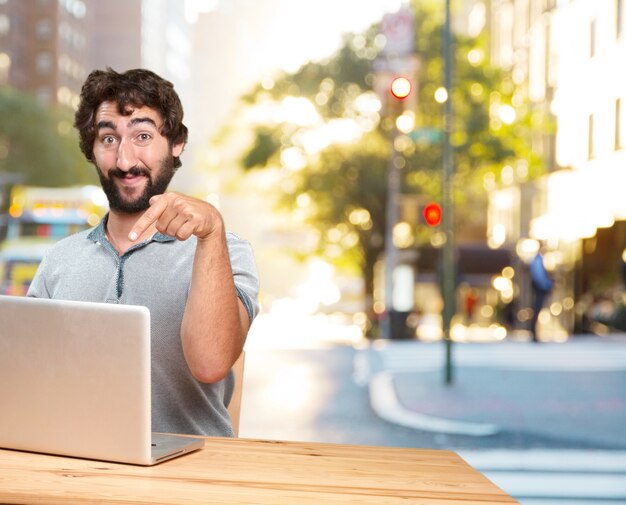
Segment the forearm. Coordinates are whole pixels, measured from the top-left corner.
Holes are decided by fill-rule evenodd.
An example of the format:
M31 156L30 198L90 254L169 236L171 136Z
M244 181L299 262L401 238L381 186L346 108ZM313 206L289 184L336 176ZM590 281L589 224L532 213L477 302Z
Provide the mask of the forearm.
M221 227L205 238L199 238L194 259L191 287L182 323L181 334L183 350L189 367L193 375L201 382L215 382L224 378L242 350L249 325L249 317L237 295L234 283L226 239L223 229Z
M241 353L250 322L247 312L240 301L235 288L228 247L222 218L218 211L207 202L176 193L166 193L150 198L150 206L134 224L128 236L131 241L135 241L153 225L160 232L184 241L193 236L198 238L192 271L191 286L182 321L181 336L183 351L190 370L196 379L202 382L216 382L224 378L233 364Z

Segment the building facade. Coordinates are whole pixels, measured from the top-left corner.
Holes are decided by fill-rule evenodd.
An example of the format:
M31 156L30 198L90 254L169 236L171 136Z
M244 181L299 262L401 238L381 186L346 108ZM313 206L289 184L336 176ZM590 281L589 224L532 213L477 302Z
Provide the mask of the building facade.
M536 151L542 154L547 170L542 179L530 183L516 176L490 194L488 241L494 247L515 245L521 258L532 253L525 247L530 243L543 243L548 249L547 261L557 281L551 304L546 308L543 319L552 334L564 335L589 330L588 317L598 299L609 298L623 287L620 270L625 242L626 201L621 194L626 182L626 143L624 102L626 95L626 72L621 64L626 55L624 0L491 0L489 8L492 59L494 63L511 71L514 82L530 106L552 118L555 127L550 134L538 133L533 142ZM522 280L520 288L524 298L524 284Z
M41 104L62 104L72 107L77 103L79 88L89 68L90 49L89 36L90 13L87 2L80 0L5 0L0 3L0 83L11 86L34 95Z
M58 104L72 108L76 107L81 85L91 70L109 66L119 71L140 67L150 68L175 83L185 102L191 67L191 28L185 16L185 2L176 0L114 0L98 1L76 0L0 0L0 84L8 85L34 95L44 105Z

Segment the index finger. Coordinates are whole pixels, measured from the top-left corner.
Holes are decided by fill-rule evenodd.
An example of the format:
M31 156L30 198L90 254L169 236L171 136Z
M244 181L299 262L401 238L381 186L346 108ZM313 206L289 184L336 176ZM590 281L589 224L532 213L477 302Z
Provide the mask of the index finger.
M129 240L134 241L144 233L150 226L156 222L167 207L167 200L160 195L156 195L150 199L150 206L136 222L128 235Z

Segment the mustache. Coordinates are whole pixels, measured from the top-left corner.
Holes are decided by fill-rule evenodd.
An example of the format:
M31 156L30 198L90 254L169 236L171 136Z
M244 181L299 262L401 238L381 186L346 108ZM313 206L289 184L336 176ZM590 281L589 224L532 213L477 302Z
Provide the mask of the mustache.
M124 178L127 176L138 176L142 175L145 176L150 177L150 172L146 168L135 166L126 171L119 169L121 168L116 168L110 172L110 177Z

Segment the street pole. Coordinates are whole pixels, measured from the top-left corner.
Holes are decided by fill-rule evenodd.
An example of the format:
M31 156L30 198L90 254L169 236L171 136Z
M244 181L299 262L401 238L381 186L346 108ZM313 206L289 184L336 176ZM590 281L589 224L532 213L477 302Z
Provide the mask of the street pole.
M394 282L393 277L395 269L397 266L397 249L393 240L393 229L399 220L399 214L398 199L400 191L400 174L398 166L398 157L400 156L395 147L397 131L394 123L393 131L391 138L391 154L388 161L387 172L386 224L386 229L384 246L385 252L384 296L385 302L385 316L383 320L383 332L384 338L390 339L394 338L394 327L392 319Z
M454 225L453 184L454 180L453 153L450 139L452 127L452 49L450 0L445 0L445 17L443 37L444 59L444 86L448 96L444 103L443 134L443 160L442 217L445 240L441 262L441 284L444 303L443 314L443 335L445 347L445 383L450 385L453 381L451 322L455 312L456 298Z
M381 23L381 32L385 37L386 43L379 59L374 64L383 86L378 92L386 104L387 114L392 121L391 139L391 147L387 170L386 221L384 248L385 261L384 268L384 293L385 315L381 323L381 332L383 337L389 339L394 338L393 332L396 326L392 318L394 314L394 273L398 264L398 252L393 240L393 230L399 219L399 209L398 202L401 189L401 173L399 164L403 161L402 155L395 146L398 135L396 121L407 105L405 101L411 94L415 96L411 83L414 79L408 79L404 74L413 76L416 70L414 20L412 9L407 4L394 13L389 13L384 16ZM403 85L396 89L395 83L409 84Z

